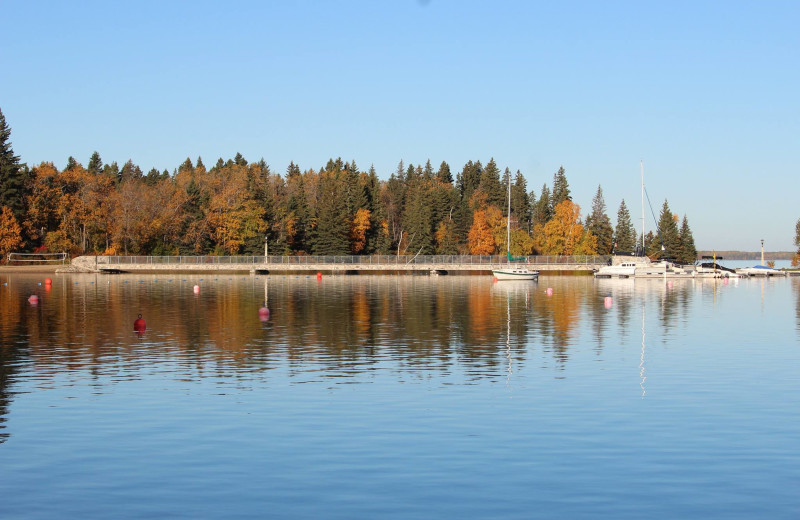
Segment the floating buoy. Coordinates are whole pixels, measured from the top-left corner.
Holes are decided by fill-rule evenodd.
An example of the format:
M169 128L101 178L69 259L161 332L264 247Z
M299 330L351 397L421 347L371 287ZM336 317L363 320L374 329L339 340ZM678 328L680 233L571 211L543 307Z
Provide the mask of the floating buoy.
M43 284L40 282L39 281L37 285L40 286Z
M198 285L194 285L193 287L193 291L195 294L199 294L200 290L200 286Z
M546 290L546 294L548 297L553 295L553 288L547 288Z
M727 285L729 284L729 280L728 277L725 277L723 280L723 285Z
M35 295L31 295L28 299L28 302L32 305L37 305L39 300L38 296L34 294Z
M322 279L322 274L321 272L317 272L316 277L318 281Z
M612 297L608 296L607 295L604 299L604 306L606 309L610 309L613 305L613 301Z
M497 283L498 282L498 278L497 277L493 277L493 283Z
M146 329L146 323L141 314L139 314L137 319L134 322L134 332L139 333L144 333Z
M45 280L45 284L47 285L51 285L52 283L52 279L50 278L46 278Z
M270 315L270 311L265 305L258 310L258 314L260 321L265 322L269 319Z
M669 289L673 289L673 283L672 281L668 281L667 286Z

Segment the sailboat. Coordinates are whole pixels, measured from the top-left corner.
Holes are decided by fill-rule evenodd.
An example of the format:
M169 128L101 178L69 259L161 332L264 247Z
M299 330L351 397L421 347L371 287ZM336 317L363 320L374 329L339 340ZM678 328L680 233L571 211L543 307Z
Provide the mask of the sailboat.
M528 269L525 264L514 264L514 262L521 262L526 261L526 257L516 258L511 255L510 248L510 233L511 211L511 180L509 175L508 182L508 202L507 225L507 264L492 270L493 275L498 281L505 280L538 280L539 271Z

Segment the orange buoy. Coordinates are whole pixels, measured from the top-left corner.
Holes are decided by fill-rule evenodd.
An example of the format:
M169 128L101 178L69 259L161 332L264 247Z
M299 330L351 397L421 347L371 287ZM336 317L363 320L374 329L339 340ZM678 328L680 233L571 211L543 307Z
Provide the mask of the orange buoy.
M50 278L46 278L45 280L45 284L47 285L51 285L52 283L52 279Z
M134 332L141 333L145 332L146 328L146 323L141 314L139 314L137 319L134 322Z
M321 272L317 272L316 277L319 282L322 278L322 274Z

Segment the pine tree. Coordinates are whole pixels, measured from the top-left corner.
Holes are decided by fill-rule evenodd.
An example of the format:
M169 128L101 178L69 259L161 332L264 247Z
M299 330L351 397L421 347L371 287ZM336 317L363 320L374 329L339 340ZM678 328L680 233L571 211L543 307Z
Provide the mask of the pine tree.
M637 247L636 233L631 220L630 214L623 199L619 207L617 215L617 223L614 234L614 240L613 251L624 252L634 252Z
M597 253L601 255L606 255L611 253L613 246L613 236L614 232L609 218L606 212L606 207L601 186L599 186L592 203L592 208L591 213L586 221L586 229L590 232L597 238Z
M20 165L19 157L15 157L10 140L11 130L7 123L1 109L0 112L0 206L7 206L18 221L22 221L25 207L25 193L26 169Z
M90 158L87 170L90 174L97 175L103 172L103 163L101 158L98 152L94 151Z
M562 165L554 175L553 187L551 199L551 207L554 208L562 202L566 200L572 200L571 197L568 183L563 166Z
M684 215L680 231L679 240L680 245L679 250L678 260L685 264L689 264L694 263L697 259L697 251L691 230L689 226L687 215Z

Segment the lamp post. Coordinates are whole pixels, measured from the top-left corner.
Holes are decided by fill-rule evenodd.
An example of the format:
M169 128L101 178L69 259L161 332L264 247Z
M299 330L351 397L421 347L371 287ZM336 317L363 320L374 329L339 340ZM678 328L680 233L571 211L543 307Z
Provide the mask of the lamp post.
M764 261L764 241L765 240L761 239L761 264L759 265L766 265Z
M265 236L265 263L268 263L268 236Z

